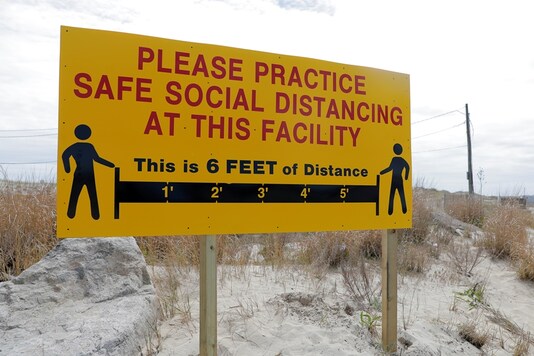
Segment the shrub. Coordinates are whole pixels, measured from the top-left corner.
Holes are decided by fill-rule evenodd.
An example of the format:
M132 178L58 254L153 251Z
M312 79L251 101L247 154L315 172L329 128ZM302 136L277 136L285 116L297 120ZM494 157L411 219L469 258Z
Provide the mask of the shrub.
M483 251L482 247L477 246L473 247L469 241L465 240L465 241L450 244L448 255L449 258L456 271L461 274L466 276L471 277L473 271L484 259Z
M517 273L519 278L523 280L534 281L534 248L531 246L520 252L518 259Z
M417 243L421 243L425 241L430 231L433 221L432 211L426 191L422 189L414 189L412 207L413 212L412 217L412 228L402 230L401 235L402 239Z
M529 212L514 205L505 205L496 207L491 211L486 220L483 227L485 234L482 245L492 256L499 258L518 258L527 245L528 237L526 228L530 222L531 217Z
M477 282L471 287L462 292L456 292L455 297L465 302L469 305L469 309L473 309L482 306L486 305L485 298L485 282Z
M460 195L458 194L447 194L445 197L444 208L447 213L457 219L467 223L482 227L484 222L485 214L483 202L481 196L471 196L464 194Z
M429 269L429 262L431 253L429 245L423 245L410 242L407 242L399 244L398 265L398 271L406 273L422 273Z
M57 242L55 225L56 211L56 195L55 184L47 183L26 183L3 180L0 183L0 281L8 279L10 275L17 275L41 259Z
M263 247L260 252L266 262L270 263L272 266L284 264L285 260L285 246L289 239L289 236L285 234L271 234L265 235L262 239Z
M305 264L311 264L317 267L330 267L334 268L339 266L342 262L348 260L349 256L349 250L346 243L350 243L350 239L348 238L349 232L343 232L336 231L332 232L324 232L308 234L301 239L301 252L298 259Z
M199 266L200 254L200 236L152 236L148 237L136 237L137 243L144 255L146 260L149 265L170 265L178 267L195 266ZM218 235L216 239L217 241L217 263L232 264L236 263L241 264L247 263L249 259L249 251L245 248L249 239L235 235Z
M198 266L200 257L200 238L197 236L159 236L157 237L136 237L136 241L149 265L191 266Z
M459 333L460 337L474 346L479 349L480 349L488 342L490 338L490 334L486 331L487 332L480 332L476 330L477 323L473 321L469 321L459 326Z
M356 255L361 255L367 258L372 259L379 259L381 256L382 250L382 231L378 230L365 230L363 231L358 231L354 232L353 239L355 239L354 243L349 245L349 249L351 247L356 250L350 253Z
M359 258L356 265L350 265L345 263L341 264L341 273L345 287L350 297L357 303L359 308L370 311L374 309L379 309L380 302L381 286L380 272L378 271L369 264L362 258Z
M317 267L322 267L337 268L343 264L353 266L357 265L361 258L366 258L375 259L381 256L381 230L362 230L360 231L340 231L316 233L306 235L301 238L301 246L299 258L300 262L306 264L312 264Z

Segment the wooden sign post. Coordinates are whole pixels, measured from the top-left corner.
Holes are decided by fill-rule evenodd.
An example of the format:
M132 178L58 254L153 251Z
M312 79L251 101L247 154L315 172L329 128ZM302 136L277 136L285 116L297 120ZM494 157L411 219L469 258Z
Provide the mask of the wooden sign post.
M384 230L382 237L382 264L381 268L382 272L382 344L384 352L396 352L397 348L397 230Z
M201 235L200 258L200 356L217 356L217 259L216 235Z

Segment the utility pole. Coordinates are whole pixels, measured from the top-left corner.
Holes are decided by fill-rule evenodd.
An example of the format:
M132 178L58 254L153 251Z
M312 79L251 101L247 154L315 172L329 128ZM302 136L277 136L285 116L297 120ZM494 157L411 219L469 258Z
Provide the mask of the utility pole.
M472 155L471 138L470 121L469 117L468 104L465 104L466 120L467 141L468 155L468 170L467 175L469 191L469 195L473 195L474 193L473 175L472 164Z

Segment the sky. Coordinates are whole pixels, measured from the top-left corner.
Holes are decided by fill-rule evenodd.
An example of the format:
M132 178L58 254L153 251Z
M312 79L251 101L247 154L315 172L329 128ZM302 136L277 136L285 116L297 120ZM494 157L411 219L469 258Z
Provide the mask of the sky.
M81 0L0 0L0 178L56 180L60 25L115 31L312 58L409 74L411 110L413 184L447 191L467 191L467 153L466 108L468 104L471 127L475 192L490 195L534 194L534 33L530 1L440 1L276 0L184 0L177 1L147 0L88 1Z

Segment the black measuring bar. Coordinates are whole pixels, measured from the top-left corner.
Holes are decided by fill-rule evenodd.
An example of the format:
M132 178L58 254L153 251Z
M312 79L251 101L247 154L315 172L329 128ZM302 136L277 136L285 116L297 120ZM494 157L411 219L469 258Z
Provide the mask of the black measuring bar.
M375 203L376 215L379 215L379 196L380 176L377 175L376 185L323 185L319 184L239 183L169 182L120 181L120 168L115 167L115 219L119 219L119 208L121 203Z

